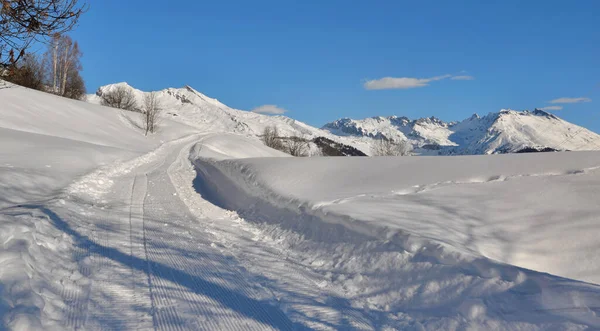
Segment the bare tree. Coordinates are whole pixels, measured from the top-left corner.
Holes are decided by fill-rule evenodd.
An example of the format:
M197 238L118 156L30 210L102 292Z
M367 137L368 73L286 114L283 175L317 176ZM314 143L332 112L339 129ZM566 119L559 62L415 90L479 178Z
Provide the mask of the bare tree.
M56 94L80 100L85 92L83 80L80 75L82 68L80 59L82 55L77 42L72 40L69 36L63 36L58 34L54 34L44 56L45 61L48 65L47 72L47 84L52 87L49 89Z
M69 69L64 87L64 93L61 95L68 98L79 100L81 100L86 96L86 91L85 84L78 70L74 68Z
M280 150L284 149L283 145L280 139L278 130L276 126L268 126L264 128L263 133L261 139L265 145L274 149Z
M375 141L372 151L373 156L404 156L408 155L412 152L412 148L409 142L406 140L399 141L397 142L392 139L382 138Z
M103 92L100 96L102 105L110 107L133 111L137 111L137 104L135 96L133 93L133 91L123 86L117 86L113 89L108 91Z
M144 95L144 110L144 122L145 136L149 133L155 133L158 127L158 121L160 113L161 107L160 103L155 92L153 92Z
M298 136L292 136L286 138L284 144L284 150L289 154L293 156L300 157L308 156L309 144L308 140Z
M78 72L81 66L78 59L82 56L77 42L73 42L71 38L66 35L63 39L62 52L62 56L60 60L60 68L62 69L60 73L60 81L61 85L60 94L64 95L66 91L66 87L69 74L76 71Z
M43 40L57 33L64 33L71 30L76 24L81 16L87 9L86 1L74 0L0 0L0 67L6 67L14 64L25 55L25 51L34 40Z

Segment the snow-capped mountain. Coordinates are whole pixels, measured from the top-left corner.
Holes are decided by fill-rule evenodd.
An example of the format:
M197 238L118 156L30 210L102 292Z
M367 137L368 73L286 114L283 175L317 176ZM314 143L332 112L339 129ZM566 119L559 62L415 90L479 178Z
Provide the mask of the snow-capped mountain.
M285 116L270 116L231 108L216 99L208 97L189 86L181 88L170 88L155 92L163 110L163 115L171 119L199 129L205 132L229 132L256 138L260 137L267 126L275 126L282 137L299 136L311 141L311 151L323 150L322 142L326 140L339 147L338 150L348 150L352 147L359 151L344 155L353 155L370 154L375 139L385 138L399 141L408 140L417 154L432 155L512 153L522 151L545 150L600 150L600 135L561 119L554 115L541 110L529 111L504 110L481 117L476 114L467 119L457 122L445 122L435 117L431 117L412 120L406 117L375 117L359 120L344 118L327 124L320 129ZM119 83L100 87L96 93L88 96L88 102L100 104L102 94L107 93L119 87L130 89L136 97L138 105L142 105L145 92L134 88L126 83Z
M323 137L339 144L348 145L366 153L370 150L371 139L364 137L342 137L285 116L270 116L231 108L222 103L195 90L189 86L181 88L169 88L156 92L157 98L163 110L163 115L175 121L182 122L206 132L225 132L241 134L250 137L259 137L267 126L275 126L282 137L298 136L312 141L319 137ZM134 88L126 83L118 83L100 87L95 94L88 95L87 101L96 104L100 104L102 95L122 86L132 91L139 106L143 104L144 95L148 93ZM317 144L311 142L311 150L314 151L319 148Z
M411 120L405 117L374 117L361 120L356 120L345 118L326 124L323 129L340 136L369 137L378 139L382 138L398 140L408 140L412 144L416 151L425 154L480 154L511 153L523 151L544 150L600 150L600 135L586 129L563 120L554 115L537 109L533 112L527 111L504 110L481 117L475 114L469 118L459 122L446 122L434 117Z

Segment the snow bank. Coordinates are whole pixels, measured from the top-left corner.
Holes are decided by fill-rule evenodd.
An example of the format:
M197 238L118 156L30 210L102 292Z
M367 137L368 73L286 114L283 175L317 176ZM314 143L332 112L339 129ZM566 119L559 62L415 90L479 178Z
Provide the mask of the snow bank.
M311 214L353 219L352 226L359 225L372 234L384 229L385 237L391 237L397 230L442 243L461 252L484 256L506 263L589 282L600 283L600 245L593 234L600 229L600 223L596 217L600 208L596 199L600 191L600 152L571 152L516 155L445 157L367 158L337 159L333 158L299 159L256 159L223 161L211 165L231 179L248 194L282 207L300 208ZM341 225L351 226L342 220Z
M204 197L225 208L237 211L246 220L255 223L292 250L303 252L304 263L331 276L332 286L338 286L364 308L403 312L412 316L437 316L424 323L425 329L456 329L468 320L472 327L490 329L540 329L562 320L600 328L597 308L600 303L600 287L578 282L600 283L600 245L597 240L600 223L597 217L600 207L597 202L600 184L600 152L574 152L518 155L446 157L362 158L270 158L220 161L201 159L194 160L199 175L195 187ZM568 323L560 325L560 329L579 328ZM574 280L534 272L546 272Z

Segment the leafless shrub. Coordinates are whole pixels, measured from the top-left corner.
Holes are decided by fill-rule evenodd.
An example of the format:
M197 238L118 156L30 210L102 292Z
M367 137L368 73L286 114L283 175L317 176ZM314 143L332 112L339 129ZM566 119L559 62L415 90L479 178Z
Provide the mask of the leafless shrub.
M286 137L284 144L284 151L293 156L299 157L303 157L308 156L309 146L309 142L307 139L297 136Z
M65 83L65 87L62 96L73 99L78 100L83 100L86 94L86 90L84 81L78 71L74 71L69 74Z
M102 105L110 107L133 111L137 111L137 104L135 96L133 93L133 91L123 86L118 86L111 90L103 92L100 96Z
M144 95L144 110L144 120L145 136L149 133L155 133L158 127L158 121L161 109L160 103L155 92L153 92Z
M263 133L261 139L265 145L271 148L279 150L284 150L283 145L279 136L279 134L278 130L276 126L269 126L264 128Z
M397 142L392 139L380 138L375 143L372 149L373 156L403 156L410 155L412 151L412 148L410 144L407 140L397 141Z
M266 146L279 150L294 156L309 156L309 151L310 143L307 139L297 136L283 137L279 136L279 132L276 126L269 126L264 129L262 134L261 139Z
M17 63L6 71L6 80L18 85L38 90L43 90L44 86L43 80L44 78L44 73L43 64L40 62L38 57L33 54L27 53Z

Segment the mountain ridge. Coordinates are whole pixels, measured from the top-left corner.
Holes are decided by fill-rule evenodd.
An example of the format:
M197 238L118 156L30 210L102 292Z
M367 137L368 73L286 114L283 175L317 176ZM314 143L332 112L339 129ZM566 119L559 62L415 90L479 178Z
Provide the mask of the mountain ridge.
M435 150L440 154L485 154L514 153L526 149L541 150L545 149L562 150L600 150L600 135L582 127L568 122L551 113L538 109L534 111L503 109L498 112L491 112L484 116L475 114L462 121L445 122L433 116L412 120L403 116L376 116L359 120L344 118L326 124L321 128L339 136L362 136L376 139L409 140L415 149Z
M412 120L404 116L375 116L359 120L348 118L342 118L317 128L284 115L272 116L231 108L218 100L205 95L188 85L178 88L168 88L155 92L164 109L164 115L207 132L226 132L239 134L259 139L266 127L275 126L283 137L298 136L312 142L310 148L310 154L319 155L318 149L323 148L314 143L315 138L323 137L335 143L352 147L368 155L378 139L391 139L397 141L408 141L417 155L457 155L514 153L523 151L552 150L600 150L600 135L584 128L568 122L551 113L538 109L531 111L521 111L505 109L482 116L475 114L461 121L446 122L434 116L420 118ZM146 92L137 89L124 82L101 86L94 95L88 95L88 102L101 104L101 95L121 86L132 90L140 106Z
M322 151L322 147L315 143L315 139L322 137L334 142L340 146L340 151L352 150L342 146L345 145L367 153L370 149L371 139L359 137L341 137L286 116L280 115L272 116L231 108L222 103L216 99L207 96L188 85L180 88L168 88L158 91L154 91L157 98L163 109L163 115L175 121L182 122L187 125L193 126L204 132L225 132L239 134L256 139L260 139L266 127L276 126L281 137L297 136L309 140L309 155L319 155ZM131 90L134 95L139 109L143 102L144 95L148 93L137 89L124 82L111 84L100 87L95 94L88 95L87 101L96 104L101 104L101 95L121 86ZM357 154L355 150L351 154Z

